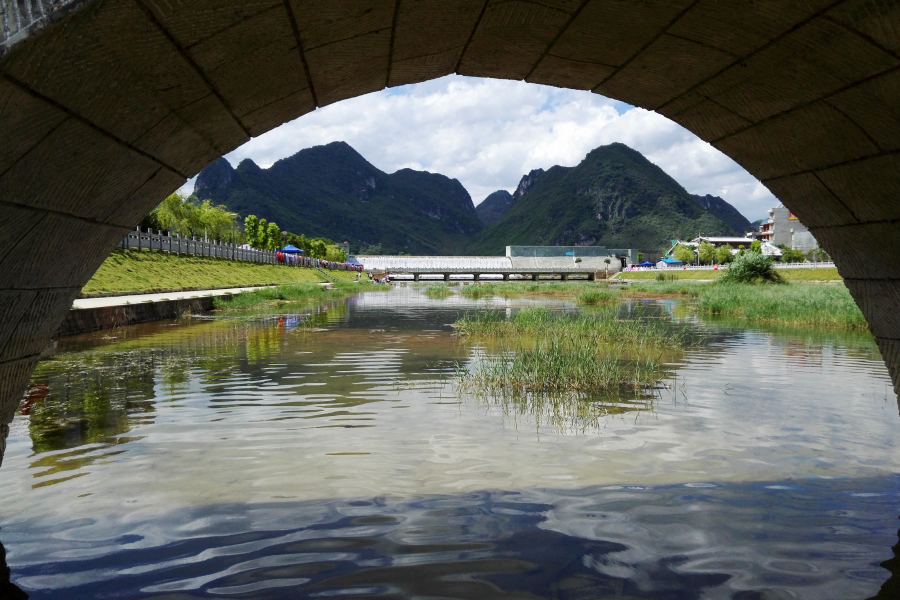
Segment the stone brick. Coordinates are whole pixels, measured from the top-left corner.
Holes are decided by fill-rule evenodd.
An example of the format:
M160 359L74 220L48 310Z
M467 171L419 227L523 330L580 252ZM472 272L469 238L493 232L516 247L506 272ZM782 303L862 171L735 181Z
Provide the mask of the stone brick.
M5 326L0 332L0 363L22 357L41 353L52 335L56 332L69 310L80 288L65 289L0 291L0 320Z
M677 101L669 103L657 111L696 134L700 138L708 140L721 138L748 127L752 123L713 101L698 95L688 94L681 97ZM688 97L698 100L690 103L684 102Z
M880 338L876 338L876 342L894 383L894 391L900 397L900 340L896 339Z
M900 279L900 261L896 260L896 249L900 247L900 222L882 222L819 228L810 228L817 240L835 261L842 276L848 279Z
M179 175L162 168L155 172L135 190L127 196L122 197L110 212L100 219L105 223L118 228L132 229L164 199L183 185L186 180ZM205 163L198 168L205 168Z
M622 68L596 88L598 92L633 104L655 109L719 72L736 60L735 56L698 43L664 34L626 66Z
M283 4L280 0L242 0L238 2L231 0L190 0L190 2L172 2L164 0L137 0L150 9L155 17L183 48L189 48L242 22L258 14Z
M551 44L571 19L571 13L563 9L526 1L513 0L506 2L490 2L460 64L459 73L465 75L482 76L512 79L524 79L538 63ZM572 3L572 10L578 8Z
M832 4L833 0L816 0L800 2L785 2L781 0L755 0L751 2L744 0L701 0L669 29L671 34L702 43L735 55L746 56L759 49L805 20Z
M0 259L23 237L29 234L32 229L38 226L44 215L43 211L22 206L4 204L0 201L0 239L2 243L0 247ZM0 274L0 282L2 282L2 274ZM0 289L2 289L2 283L0 283Z
M285 7L281 5L250 18L192 47L188 52L218 92L225 100L239 119L243 116L288 96L309 88L295 37Z
M315 110L316 106L309 88L276 100L273 102L245 115L241 119L245 126L253 136L258 136L284 123L297 118L304 114Z
M0 289L21 289L80 288L84 286L110 252L121 240L128 229L93 223L59 214L47 214L40 222L38 227L9 248L0 261Z
M757 177L765 180L810 170L814 170L879 153L879 149L854 123L832 107L822 102L762 122L748 129L713 142L717 148L734 159Z
M443 76L453 72L471 35L484 4L484 0L406 0L400 3L400 9L397 19L389 86L404 85ZM434 28L429 36L421 36L421 22L429 22Z
M570 60L546 54L527 80L532 83L550 85L563 88L587 90L592 90L615 71L614 67Z
M854 162L817 172L818 177L847 205L852 207L854 214L861 222L900 219L900 156L892 154Z
M593 0L587 4L553 46L552 53L556 56L578 61L615 66L621 66L634 57L664 31L679 14L691 5L691 0L646 0L639 2L628 3L627 8L620 2L605 0Z
M824 19L817 19L767 47L758 53L735 64L716 77L698 87L697 91L754 123L834 93L862 78L873 76L892 68L898 64L896 58L841 27Z
M871 326L872 333L877 337L890 338L900 340L900 313L895 308L900 302L900 280L886 280L846 279L845 284L856 301Z
M453 73L458 63L464 47L460 46L442 52L401 60L394 60L392 64L389 79L389 86L406 85L425 81Z
M331 44L374 33L385 33L390 38L396 4L396 0L291 0L290 3L295 16L304 50L309 51Z
M841 200L828 189L814 172L784 177L764 182L771 192L789 207L792 212L797 215L804 224L809 227L820 227L858 223L859 221Z
M341 41L306 52L313 83L320 107L342 100L382 89L386 86L391 33L389 28Z
M892 0L853 0L846 2L839 3L837 7L828 12L828 16L872 38L875 42L896 53L900 53L900 6Z
M65 113L35 97L6 81L0 78L0 114L3 120L3 142L0 146L0 175L4 172L68 117Z
M900 71L894 71L889 73L870 79L828 98L827 102L852 119L883 150L900 150L900 91Z
M0 202L8 202L57 211L95 220L103 218L138 186L160 168L159 164L130 150L126 147L77 120L70 119L48 136L36 147L0 177Z

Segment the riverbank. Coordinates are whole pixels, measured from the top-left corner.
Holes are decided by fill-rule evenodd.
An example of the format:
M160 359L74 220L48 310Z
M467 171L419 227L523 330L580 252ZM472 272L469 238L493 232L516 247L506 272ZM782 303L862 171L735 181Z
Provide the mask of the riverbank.
M656 271L628 271L617 274L614 279L623 280L656 280L657 275L662 274L676 280L715 280L725 271L707 270L685 270L671 269ZM786 281L843 281L837 270L833 268L799 269L776 269Z
M160 252L116 250L102 265L82 290L80 297L84 298L123 294L160 293L240 287L251 287L303 283L316 283L330 281L315 269L256 263L190 256L181 256ZM350 282L356 280L356 273L343 271L328 271L329 275L338 280Z

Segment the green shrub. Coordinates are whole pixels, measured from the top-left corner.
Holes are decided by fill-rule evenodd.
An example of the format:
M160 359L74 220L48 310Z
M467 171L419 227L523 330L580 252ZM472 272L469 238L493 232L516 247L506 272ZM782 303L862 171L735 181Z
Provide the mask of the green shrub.
M667 273L661 272L656 274L655 281L674 281L677 279L677 275L674 273Z
M580 304L592 305L600 303L617 302L617 297L615 293L606 290L592 289L581 292L576 298L576 302Z
M745 252L736 257L727 271L717 281L723 283L785 283L784 278L775 269L771 258L755 252Z

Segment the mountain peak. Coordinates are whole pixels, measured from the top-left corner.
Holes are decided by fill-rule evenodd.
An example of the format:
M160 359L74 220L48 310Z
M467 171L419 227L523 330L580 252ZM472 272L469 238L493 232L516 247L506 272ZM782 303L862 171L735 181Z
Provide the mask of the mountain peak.
M511 205L502 217L476 235L467 247L467 252L474 254L496 254L508 245L598 245L610 248L629 248L658 251L666 240L695 235L699 231L708 235L732 235L731 227L705 208L672 178L638 152L619 142L593 149L576 167L555 166L545 171L535 170L522 178Z

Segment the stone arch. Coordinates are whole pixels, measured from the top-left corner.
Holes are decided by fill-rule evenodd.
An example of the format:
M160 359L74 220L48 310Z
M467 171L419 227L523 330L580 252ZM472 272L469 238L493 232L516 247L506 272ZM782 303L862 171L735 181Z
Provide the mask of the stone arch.
M259 134L324 105L387 87L423 81L452 73L512 79L592 91L662 113L716 146L761 180L808 225L830 253L868 319L897 386L900 381L900 226L900 3L883 0L380 0L0 0L0 430L1 441L36 361L76 295L121 236L165 196L212 161Z

